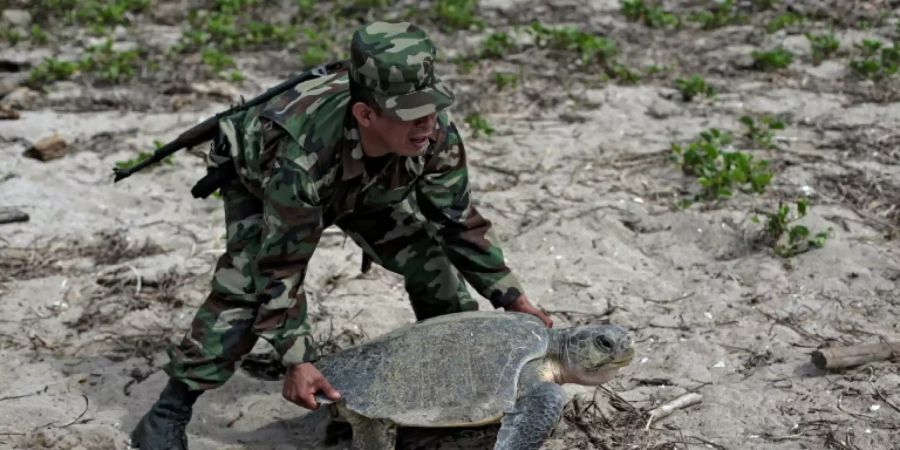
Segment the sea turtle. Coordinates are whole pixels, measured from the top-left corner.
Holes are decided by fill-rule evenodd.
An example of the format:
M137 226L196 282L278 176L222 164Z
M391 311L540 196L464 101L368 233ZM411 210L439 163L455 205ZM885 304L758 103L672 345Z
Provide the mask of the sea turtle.
M614 325L589 325L549 330L535 316L509 312L463 312L433 318L409 325L375 339L322 358L315 365L343 397L331 406L332 412L349 422L352 428L354 450L394 450L398 426L423 427L455 427L484 425L501 422L494 450L515 450L538 449L557 424L567 400L560 384L600 385L634 358L630 338L622 328ZM322 396L316 396L321 403L330 403Z

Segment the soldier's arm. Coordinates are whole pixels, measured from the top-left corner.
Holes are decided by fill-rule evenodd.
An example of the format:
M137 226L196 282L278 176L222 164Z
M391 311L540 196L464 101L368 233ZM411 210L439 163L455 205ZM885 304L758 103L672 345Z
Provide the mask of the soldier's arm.
M519 282L506 265L503 254L491 231L491 222L484 218L471 204L465 151L463 143L454 124L441 113L439 120L445 131L442 141L438 142L435 150L426 163L425 171L417 185L416 198L424 215L439 226L439 234L444 249L453 264L476 290L496 307L505 307L520 297L524 292Z
M264 151L270 152L272 170L264 178L264 230L256 260L254 278L258 296L261 303L253 328L258 335L271 343L281 357L283 364L287 366L315 359L316 353L307 318L307 306L303 286L307 265L317 245L323 231L322 210L315 202L316 197L310 174L294 162L301 149L294 140L286 136L276 125L263 133Z

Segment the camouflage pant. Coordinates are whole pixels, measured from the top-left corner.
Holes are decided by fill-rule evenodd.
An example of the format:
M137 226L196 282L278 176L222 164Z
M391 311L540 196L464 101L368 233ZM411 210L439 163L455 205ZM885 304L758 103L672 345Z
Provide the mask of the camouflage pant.
M389 270L402 275L416 316L419 320L448 313L477 309L477 303L471 297L460 274L454 268L426 224L408 200L388 209L360 214L351 214L338 219L337 223L364 251L369 258ZM196 314L181 344L169 348L170 361L164 370L173 378L184 382L194 389L210 389L220 386L234 373L236 363L253 348L258 338L253 328L260 305L256 298L252 279L243 286L218 281L221 277L214 277L211 292ZM260 242L262 229L262 203L235 180L222 188L227 226L227 248L215 267L217 275L225 271L246 273L244 265L252 263ZM298 301L294 311L286 312L289 317L306 317L306 301Z

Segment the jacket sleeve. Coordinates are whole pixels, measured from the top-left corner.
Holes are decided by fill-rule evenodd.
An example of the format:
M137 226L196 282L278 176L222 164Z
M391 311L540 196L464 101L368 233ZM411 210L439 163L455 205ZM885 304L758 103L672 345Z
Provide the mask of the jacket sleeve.
M436 224L443 248L453 264L478 293L489 300L495 308L506 306L514 301L524 292L520 284L505 262L502 250L495 244L496 239L491 231L491 222L481 216L471 203L465 149L453 122L446 124L444 140L436 145L433 153L426 162L424 171L416 186L416 198L421 210L428 220Z
M260 305L253 327L255 333L272 344L281 357L282 363L287 366L316 359L316 351L307 316L307 305L303 285L308 263L323 232L322 208L317 205L318 198L312 176L302 163L305 154L296 142L276 125L264 122L263 141L263 158L270 158L269 167L262 179L264 228L254 266L254 280Z

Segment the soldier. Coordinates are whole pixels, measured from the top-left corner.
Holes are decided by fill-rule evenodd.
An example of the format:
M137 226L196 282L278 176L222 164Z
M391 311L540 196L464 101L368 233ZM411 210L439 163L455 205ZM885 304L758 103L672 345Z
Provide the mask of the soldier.
M335 223L364 250L364 271L371 260L402 276L417 320L444 314L478 309L465 286L464 279L497 308L532 314L551 327L551 320L529 302L521 286L504 261L501 249L490 239L490 224L471 204L464 148L459 133L444 110L453 102L453 95L434 75L435 46L422 29L408 23L375 22L358 29L351 39L351 69L307 81L266 103L221 120L210 159L213 164L233 164L238 176L220 188L226 212L227 248L217 263L211 292L197 313L181 344L170 349L166 371L170 378L159 399L132 432L132 443L142 450L187 449L185 428L191 417L192 405L203 391L221 386L233 374L236 362L250 351L260 336L273 345L286 369L282 396L308 409L318 408L313 395L319 392L334 400L340 395L311 363L317 357L310 332L303 283L307 264L324 229Z

